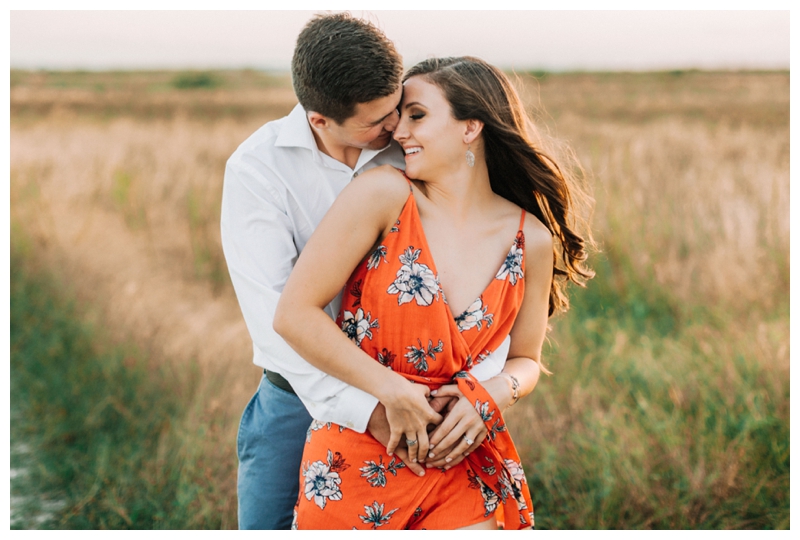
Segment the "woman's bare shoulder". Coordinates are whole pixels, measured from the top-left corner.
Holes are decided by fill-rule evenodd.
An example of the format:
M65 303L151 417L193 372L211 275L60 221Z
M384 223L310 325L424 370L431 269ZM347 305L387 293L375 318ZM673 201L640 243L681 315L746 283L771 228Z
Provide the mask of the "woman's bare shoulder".
M525 249L528 253L530 257L539 258L552 253L554 242L553 236L549 229L533 214L526 212L525 222L523 227L523 231L525 236Z
M410 191L409 182L401 171L389 165L382 165L362 173L355 177L348 187L348 190L360 192L362 196L373 198L385 198L393 202L399 199L405 200L408 196Z
M526 251L552 251L553 247L553 236L549 229L534 215L529 212L525 211L525 215L523 227L523 231L525 238L525 247ZM515 203L508 200L498 195L497 199L503 206L503 214L508 219L519 219L523 209Z
M380 166L360 174L353 179L344 189L337 198L334 206L345 212L358 214L362 219L363 223L373 222L381 224L393 222L400 213L410 194L409 184L402 172L389 166Z

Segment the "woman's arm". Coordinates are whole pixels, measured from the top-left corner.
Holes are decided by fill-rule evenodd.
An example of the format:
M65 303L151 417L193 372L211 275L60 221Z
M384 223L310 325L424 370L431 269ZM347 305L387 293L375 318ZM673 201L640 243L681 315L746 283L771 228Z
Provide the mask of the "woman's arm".
M427 424L441 422L441 417L428 404L429 389L424 385L413 384L400 375L382 366L356 346L324 312L324 308L341 290L352 272L394 223L409 195L409 187L402 175L390 167L380 167L361 175L343 190L302 251L286 284L278 304L273 325L276 332L309 363L345 382L376 396L386 409L391 432L387 451L391 455L403 437L418 440L418 444L409 448L409 457L414 461L428 449Z
M533 215L527 214L524 231L525 235L525 293L521 307L511 331L511 345L508 359L501 373L481 384L502 411L508 408L513 402L533 391L539 379L541 352L547 329L549 298L553 264L553 240L548 230ZM471 452L479 446L487 434L485 425L472 404L467 399L458 399L441 424L432 432L430 441L434 448L428 467L447 467L458 455ZM456 385L447 385L434 392L436 396L463 396ZM435 447L448 448L456 442L462 440L446 455L438 455ZM518 382L515 399L511 376ZM465 437L473 442L468 444Z
M526 288L522 306L511 331L511 346L509 352L509 360L500 375L508 385L509 379L502 374L512 374L519 383L517 400L532 392L538 381L541 369L541 352L547 331L549 300L553 275L554 256L553 251L554 240L548 229L535 217L528 213L525 226L525 284ZM503 410L512 404L512 399L504 403L502 395L497 398L492 394L493 399Z

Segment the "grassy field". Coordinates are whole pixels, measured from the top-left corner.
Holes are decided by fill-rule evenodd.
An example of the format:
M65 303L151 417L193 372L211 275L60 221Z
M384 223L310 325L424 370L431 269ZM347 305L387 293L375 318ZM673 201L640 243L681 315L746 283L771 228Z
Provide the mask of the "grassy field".
M227 474L228 465L195 444L216 424L212 417L198 422L189 415L184 403L192 398L197 386L197 375L191 371L178 371L174 365L149 366L145 355L132 343L115 344L106 342L103 330L81 321L81 314L58 276L36 266L26 252L31 244L17 231L11 256L11 359L12 445L12 469L18 472L12 481L12 494L18 496L11 528L120 529L124 528L153 529L218 528L235 525L235 499L230 498L231 481L216 482L220 464Z
M689 71L656 73L519 73L518 83L541 132L571 145L587 171L596 201L593 225L602 250L591 258L598 275L585 290L572 289L572 311L554 318L545 360L555 375L543 378L533 394L510 410L508 419L529 475L539 528L578 529L612 528L775 529L789 526L789 72L710 73ZM28 467L33 473L12 485L12 494L45 492L61 501L48 520L33 521L37 508L18 508L21 526L108 528L235 528L235 438L239 415L257 384L260 372L251 363L251 345L228 277L219 241L219 203L224 163L239 143L263 123L287 113L295 103L287 75L252 72L47 73L11 71L12 364L12 443L47 450L24 455L46 456ZM76 305L36 297L61 298L53 279ZM42 400L43 391L64 393L53 400ZM70 327L53 335L52 325Z

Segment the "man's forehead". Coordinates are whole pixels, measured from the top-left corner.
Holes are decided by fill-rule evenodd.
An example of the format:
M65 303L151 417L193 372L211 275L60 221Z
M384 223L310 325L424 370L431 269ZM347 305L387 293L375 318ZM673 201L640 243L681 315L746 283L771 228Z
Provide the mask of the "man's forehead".
M356 122L362 124L373 124L381 121L390 114L399 106L402 96L402 86L394 94L377 99L369 102L356 104L356 114L351 119Z

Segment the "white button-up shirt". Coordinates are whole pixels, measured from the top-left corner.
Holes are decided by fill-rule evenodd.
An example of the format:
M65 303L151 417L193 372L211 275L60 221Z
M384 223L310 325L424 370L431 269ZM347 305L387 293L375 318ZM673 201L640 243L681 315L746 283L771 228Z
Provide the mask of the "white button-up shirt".
M264 125L240 145L226 163L221 212L221 229L222 245L234 288L253 344L255 365L280 374L288 380L312 417L323 422L332 422L364 432L378 399L317 369L297 354L272 328L275 311L280 295L299 254L336 197L353 178L362 172L384 164L404 168L403 150L394 142L382 150L363 150L354 169L319 151L303 108L298 104L288 116ZM488 378L502 370L509 344L508 338L504 347L471 371L479 379ZM341 294L324 310L335 320L341 300Z

